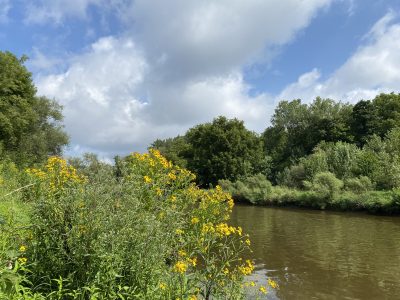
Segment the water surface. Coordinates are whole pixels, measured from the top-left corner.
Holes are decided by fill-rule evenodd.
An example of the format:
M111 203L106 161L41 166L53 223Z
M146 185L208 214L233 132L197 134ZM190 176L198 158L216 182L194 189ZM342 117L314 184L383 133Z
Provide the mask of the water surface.
M236 205L232 218L232 223L242 226L244 231L250 234L253 252L249 256L256 262L256 269L252 279L264 284L268 276L274 279L280 284L280 289L274 293L269 294L268 299L400 299L400 217L373 216L365 214L345 213Z

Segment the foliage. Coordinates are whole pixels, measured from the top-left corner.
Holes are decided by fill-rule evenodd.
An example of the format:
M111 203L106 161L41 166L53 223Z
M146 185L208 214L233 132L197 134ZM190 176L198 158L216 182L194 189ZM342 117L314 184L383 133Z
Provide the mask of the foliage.
M266 154L271 155L275 164L275 173L282 171L300 158L311 153L316 145L323 141L329 142L344 141L351 141L349 122L352 109L351 105L336 102L330 99L324 99L317 97L310 105L302 104L300 99L289 101L280 101L271 120L272 126L266 129L263 135Z
M350 178L346 179L344 182L344 186L345 190L347 190L351 191L355 193L361 193L373 190L375 187L374 185L369 178L365 176L360 176L362 177Z
M186 134L186 138L191 147L187 158L188 164L188 168L198 176L198 181L202 186L215 185L221 179L227 179L233 181L237 180L240 176L244 176L260 173L267 174L269 167L269 162L268 158L264 156L262 148L262 141L256 134L246 129L242 121L235 119L228 120L224 117L215 118L212 123L208 123L202 124L190 129Z
M0 144L2 144L3 150L11 157L13 161L20 165L31 164L41 162L46 159L48 155L57 155L61 153L62 147L68 143L68 138L61 125L62 117L60 105L53 101L43 97L37 97L35 88L32 81L31 75L23 64L27 57L18 58L9 52L0 52Z
M208 299L236 299L242 297L242 277L251 273L254 267L251 261L242 261L240 256L248 247L250 242L239 227L233 227L227 224L234 201L220 187L210 190L201 190L194 185L192 173L169 162L157 151L151 150L149 154L134 153L120 161L121 176L118 178L104 166L97 166L89 180L80 174L64 160L57 157L51 157L42 169L28 169L28 174L34 184L25 204L31 207L31 228L17 239L7 239L4 243L14 254L1 248L0 284L6 278L5 273L14 273L16 279L12 281L11 289L0 287L0 295L9 299ZM13 232L19 232L11 221Z
M248 201L254 204L265 201L271 193L272 189L272 185L263 174L256 174L258 175L249 176L243 179L232 183L228 180L220 180L219 183L223 189L227 191L232 195L235 200L244 201Z
M343 186L343 182L340 179L336 178L334 174L330 172L320 172L322 173L317 173L313 179L312 182L305 182L305 186L309 189L314 191L318 193L322 198L327 197L331 199L341 190Z
M372 101L368 100L367 101L363 100L359 101L354 107L351 117L351 131L354 136L354 140L360 146L364 145L373 134L377 135L382 138L392 129L400 126L400 94L391 93L387 94L381 94L376 96Z
M187 140L185 136L178 136L174 138L170 138L163 140L158 139L151 144L151 148L159 150L162 155L168 160L181 167L186 168L187 166L187 159L184 157L187 157L190 150L190 145Z

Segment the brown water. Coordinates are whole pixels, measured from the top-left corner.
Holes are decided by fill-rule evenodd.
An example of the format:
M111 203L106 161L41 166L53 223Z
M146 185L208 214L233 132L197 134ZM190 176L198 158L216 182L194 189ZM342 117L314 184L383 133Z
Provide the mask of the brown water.
M232 223L242 226L244 231L250 234L253 252L249 255L256 263L255 274L250 278L264 285L268 276L274 279L281 285L278 291L267 294L269 299L400 299L400 217L375 216L363 214L327 212L317 211L247 206L237 205L233 212Z

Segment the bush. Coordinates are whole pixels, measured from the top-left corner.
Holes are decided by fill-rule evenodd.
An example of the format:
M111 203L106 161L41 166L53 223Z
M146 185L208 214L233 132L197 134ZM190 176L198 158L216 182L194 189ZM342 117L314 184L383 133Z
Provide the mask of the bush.
M239 180L233 183L228 180L220 180L219 183L223 189L231 193L234 198L238 200L247 201L251 202L253 204L257 204L266 201L270 195L272 190L272 185L263 174L256 174L258 175L249 176L243 179L244 180Z
M90 182L62 159L52 156L44 168L27 170L35 184L31 192L35 197L29 199L33 210L31 218L32 225L29 234L17 240L10 240L5 244L17 254L10 257L6 251L1 251L0 275L9 260L12 272L20 276L20 284L9 290L0 287L0 292L8 299L20 299L18 295L26 295L25 299L89 299L196 299L207 298L237 299L242 297L242 277L251 273L254 267L250 261L242 261L240 255L247 249L250 242L239 227L231 227L227 223L234 202L220 187L210 190L200 190L192 182L195 176L188 171L172 165L155 150L147 154L132 154L119 163L121 177L117 179L109 172L98 172L103 177L93 177ZM18 286L24 287L24 292L19 291ZM28 272L20 270L21 264Z
M334 195L335 195L340 191L343 186L343 182L339 179L336 178L335 175L329 172L323 172L316 174L311 183L306 181L305 186L308 188L322 195L325 195L332 199Z
M344 188L345 190L350 191L357 193L362 193L373 190L374 189L374 185L369 178L365 176L360 176L362 177L354 178L350 178L345 180L344 183Z
M303 188L303 184L304 180L306 180L307 176L306 171L304 165L300 164L299 165L295 165L290 167L291 168L285 168L283 172L279 174L278 179L278 183L281 185L292 188Z

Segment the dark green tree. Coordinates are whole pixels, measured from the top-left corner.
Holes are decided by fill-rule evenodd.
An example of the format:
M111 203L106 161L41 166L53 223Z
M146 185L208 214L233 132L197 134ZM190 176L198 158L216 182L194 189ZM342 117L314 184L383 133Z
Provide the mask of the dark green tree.
M391 93L389 94L384 94L382 93L374 98L372 102L375 113L375 122L371 123L372 128L371 131L375 134L379 135L380 137L384 137L390 130L396 127L400 127L400 94Z
M187 161L185 158L187 154L190 149L190 145L187 141L186 136L177 136L177 137L165 139L165 140L158 139L151 144L150 148L154 148L160 151L161 154L178 166L186 168L187 166Z
M360 146L364 145L369 137L373 134L374 126L375 121L376 123L377 117L376 112L372 103L370 100L362 100L354 105L353 110L351 114L350 124L351 132L354 137L354 141Z
M185 136L190 145L190 149L187 153L187 167L192 171L197 174L199 185L206 186L210 184L215 185L221 179L226 179L235 181L241 177L253 174L260 173L264 174L268 172L269 162L268 158L264 155L263 150L262 141L258 135L253 132L246 129L243 122L236 119L228 119L224 117L218 117L211 123L202 124L190 129Z
M68 138L63 129L61 122L63 118L61 111L61 106L54 101L41 97L36 96L36 89L33 83L31 74L24 65L26 57L18 58L10 52L0 52L0 143L5 153L19 165L31 164L43 161L49 155L56 155L61 154L62 149L68 142Z

